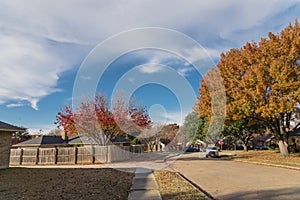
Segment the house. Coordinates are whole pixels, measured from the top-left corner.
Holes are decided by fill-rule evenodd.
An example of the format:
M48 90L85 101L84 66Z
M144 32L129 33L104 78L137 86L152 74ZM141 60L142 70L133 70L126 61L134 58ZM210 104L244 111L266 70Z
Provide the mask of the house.
M94 145L98 144L94 139L90 137L77 135L78 136L75 136L69 139L68 144L72 146L83 145Z
M123 137L118 137L113 140L113 144L120 146L130 146L130 140Z
M54 136L45 135L35 138L16 144L11 147L16 148L20 148L41 147L45 147L43 148L50 147L61 147L68 146L89 145L95 145L100 144L91 137L89 137L81 135L75 136L70 138L63 132L61 136L53 135ZM124 138L116 138L113 142L113 144L121 146L128 146L130 145L130 141Z
M54 136L42 135L42 136L35 138L19 143L12 146L14 148L20 148L37 147L54 147L63 146L67 146L67 144L68 144L66 140L62 140L64 139L60 136Z
M8 124L4 122L0 121L0 169L4 169L9 167L10 154L11 142L12 133L17 132L24 132L25 130L26 129L22 128Z
M275 141L275 136L273 134L269 133L270 134L259 135L255 136L251 141L252 145L252 148L259 150L260 149L268 149L268 148L270 144L271 143Z
M68 140L68 144L73 146L76 145L95 145L100 144L97 141L90 137L85 136L81 135L80 135L73 137ZM123 137L117 137L111 142L115 145L122 146L130 146L130 140Z
M300 152L300 130L298 129L294 131L289 135L291 139L293 145L295 145L297 151Z

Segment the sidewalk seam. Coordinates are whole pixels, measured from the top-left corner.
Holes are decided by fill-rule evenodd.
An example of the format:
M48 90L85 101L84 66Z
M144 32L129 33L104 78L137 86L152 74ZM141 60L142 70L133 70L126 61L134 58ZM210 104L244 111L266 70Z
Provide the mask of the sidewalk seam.
M144 188L138 189L140 188L134 189L130 189L128 196L128 199L130 200L134 200L135 198L130 196L132 193L137 191L138 192L147 192L152 191L157 192L154 198L153 197L150 199L158 199L162 200L162 199L159 188L154 175L153 174L153 170L151 170L150 174L149 172L149 176L151 173L153 176L153 178L136 178L136 174L140 174L136 171L138 171L138 168L136 168L135 172L135 176L133 177L132 184L131 188L132 188L134 184L136 179L144 179L145 183L147 183L148 179L152 179L157 187L156 189L154 188ZM148 199L147 197L146 199Z

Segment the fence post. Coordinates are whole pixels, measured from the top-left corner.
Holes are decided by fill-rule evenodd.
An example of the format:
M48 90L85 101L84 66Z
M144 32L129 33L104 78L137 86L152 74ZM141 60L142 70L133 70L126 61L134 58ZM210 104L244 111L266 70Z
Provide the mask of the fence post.
M96 163L95 162L95 152L94 145L91 145L91 149L92 153L91 151L92 157L92 164Z
M37 148L36 161L36 165L38 165L39 159L39 148Z
M75 148L74 157L75 157L74 160L74 164L77 164L77 155L78 157L77 153L78 155L78 151L77 147L73 147Z
M106 159L107 163L110 163L111 162L110 155L110 145L106 145Z
M54 162L56 166L58 159L58 150L56 146L55 148L55 161Z
M23 149L21 147L20 156L20 160L19 164L22 165L23 157Z

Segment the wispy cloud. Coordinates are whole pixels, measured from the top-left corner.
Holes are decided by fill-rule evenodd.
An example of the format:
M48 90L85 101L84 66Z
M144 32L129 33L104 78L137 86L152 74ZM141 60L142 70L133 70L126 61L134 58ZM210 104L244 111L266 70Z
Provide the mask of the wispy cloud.
M70 44L94 46L108 37L121 31L139 27L147 27L152 26L174 29L189 35L207 47L208 55L214 58L219 56L219 49L235 46L241 42L258 39L262 33L267 34L268 31L278 31L289 22L299 16L299 1L263 0L241 1L229 0L225 2L221 1L204 1L192 0L187 3L178 0L161 2L152 0L138 1L113 0L108 2L98 1L88 4L82 1L71 1L67 0L59 1L20 1L2 0L0 4L0 11L1 15L0 22L0 74L1 78L0 87L0 104L16 104L21 101L28 101L33 108L37 110L39 99L58 91L57 84L61 73L71 68L84 58L80 48L78 52L68 46ZM204 52L199 49L184 50L189 61L199 58ZM162 67L153 65L141 68L141 73L156 73L161 71ZM159 63L177 61L171 57L152 57L152 61ZM190 69L182 69L178 72L185 76ZM276 17L284 13L286 17ZM177 12L169 12L170 9ZM214 42L214 48L211 47Z
M161 72L164 70L163 66L158 64L152 63L148 63L150 64L140 66L139 69L140 72L143 73L149 74Z
M195 62L202 59L209 59L207 58L214 60L212 59L218 58L221 52L219 50L215 49L208 48L202 47L194 47L190 49L183 49L181 50L183 55L185 55L186 59L191 63Z
M55 130L57 127L53 124L54 125L42 124L41 125L35 126L27 127L28 129L28 133L32 135L39 134L48 134L51 130Z
M20 101L28 101L34 109L38 109L37 103L40 99L49 94L60 90L56 88L56 83L59 78L59 73L67 68L66 63L58 56L47 50L46 46L42 46L43 42L41 41L30 40L29 38L21 36L13 36L0 34L0 74L1 78L0 87L0 101L4 102L11 101L19 102Z
M193 110L191 108L185 109L181 111L179 110L178 112L177 110L173 111L166 111L162 106L159 110L158 108L154 106L157 109L150 109L150 116L152 121L157 122L164 124L171 123L177 123L178 125L182 125L187 114Z
M15 103L13 104L8 104L5 106L9 108L16 107L20 107L25 105L22 103Z
M185 77L189 75L189 72L191 72L195 70L193 67L184 66L186 67L182 68L179 68L177 71L180 75Z
M177 111L179 112L172 112L166 113L167 122L170 123L177 123L179 125L183 125L183 124L185 117L188 113L189 112L183 112Z

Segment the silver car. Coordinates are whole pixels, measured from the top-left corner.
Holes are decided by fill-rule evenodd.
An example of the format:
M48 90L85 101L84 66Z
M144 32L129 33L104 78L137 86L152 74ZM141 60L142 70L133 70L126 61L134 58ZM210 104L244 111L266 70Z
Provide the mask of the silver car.
M217 147L215 146L209 146L211 147L207 147L206 152L206 158L210 157L208 156L213 157L219 157L219 151Z

